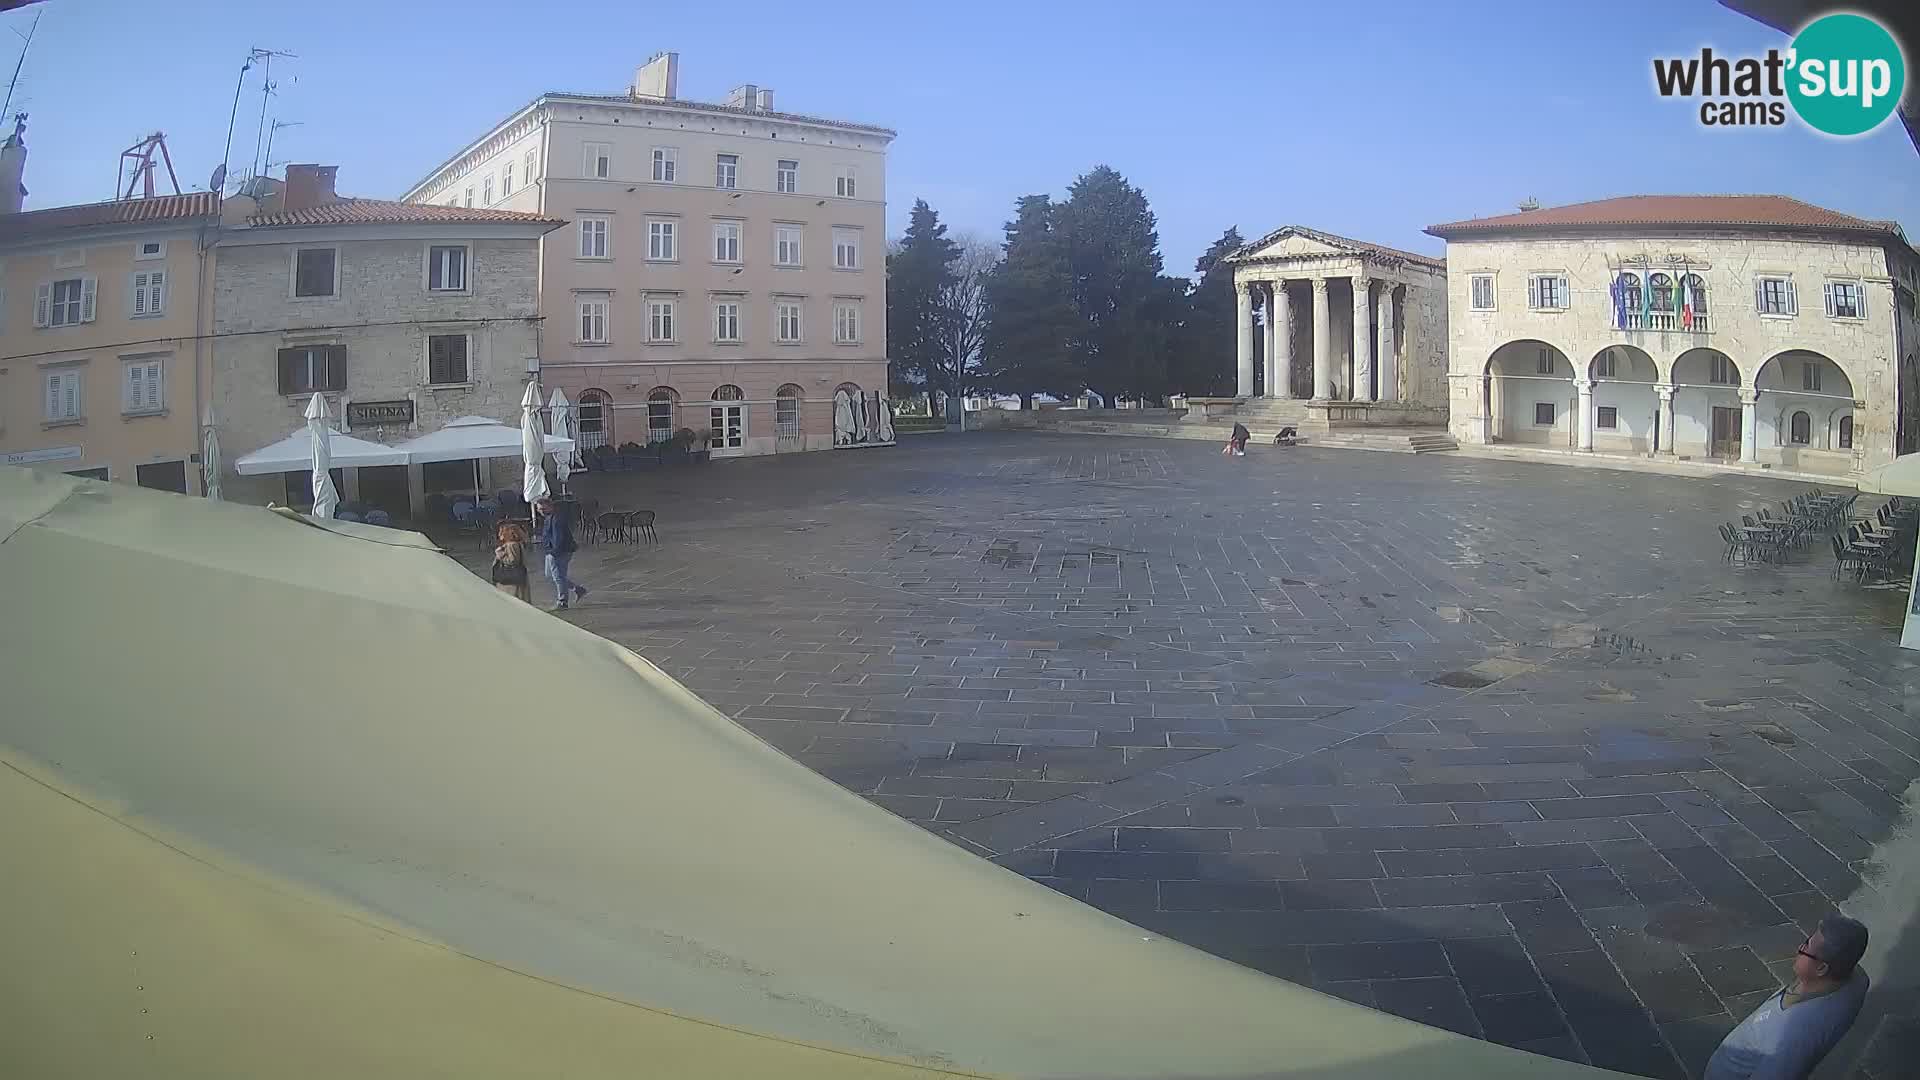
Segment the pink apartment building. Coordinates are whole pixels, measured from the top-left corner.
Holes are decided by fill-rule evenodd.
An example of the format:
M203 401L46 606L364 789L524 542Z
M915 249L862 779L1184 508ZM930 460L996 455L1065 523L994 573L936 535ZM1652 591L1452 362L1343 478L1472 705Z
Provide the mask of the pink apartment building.
M585 445L650 443L685 428L714 438L715 457L833 448L836 393L872 398L885 392L885 153L895 133L885 128L774 111L772 90L750 85L736 88L723 105L683 100L677 96L677 54L663 52L640 68L630 91L613 96L545 93L456 154L404 195L407 202L531 212L569 222L543 239L540 253L541 379L580 403L580 436Z

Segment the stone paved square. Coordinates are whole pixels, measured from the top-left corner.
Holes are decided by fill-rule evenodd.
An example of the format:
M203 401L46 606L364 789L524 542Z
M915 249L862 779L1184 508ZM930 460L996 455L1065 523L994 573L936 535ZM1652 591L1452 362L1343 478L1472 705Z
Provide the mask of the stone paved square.
M1812 921L1854 890L1920 768L1920 723L1902 706L1914 663L1896 647L1902 594L1838 585L1819 550L1782 569L1727 566L1713 525L1803 489L1767 479L1706 480L1449 457L1257 446L1230 460L1208 444L1109 437L981 433L907 439L897 448L765 458L653 473L580 476L575 488L613 508L658 510L660 546L588 545L574 570L595 592L569 619L634 649L796 760L960 846L1141 926L1289 980L1458 1032L1647 1076L1696 1076L1719 1037L1783 975Z

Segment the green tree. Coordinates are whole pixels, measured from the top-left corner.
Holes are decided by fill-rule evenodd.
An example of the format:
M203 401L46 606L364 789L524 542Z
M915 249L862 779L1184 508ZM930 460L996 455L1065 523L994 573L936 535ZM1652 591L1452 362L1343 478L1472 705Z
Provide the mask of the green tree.
M1073 360L1084 384L1110 402L1117 397L1159 398L1165 391L1173 328L1181 321L1162 270L1156 219L1143 192L1110 167L1102 165L1075 180L1059 215L1059 230L1072 277L1071 294L1078 321L1072 344Z
M978 381L998 391L1020 395L1024 405L1036 393L1065 397L1083 388L1072 366L1071 342L1079 322L1070 296L1071 278L1066 253L1056 233L1055 220L1060 208L1045 195L1030 195L1018 199L1015 218L1004 225L1003 259L986 277L984 295L988 321L982 339L982 362Z
M924 200L915 200L906 232L887 260L887 352L895 385L908 384L932 391L942 387L943 358L947 348L945 298L954 281L954 264L960 249L946 236L947 227L939 222L938 215Z
M1185 319L1172 360L1169 380L1171 392L1205 396L1231 394L1236 387L1236 303L1231 266L1223 261L1246 243L1235 227L1230 227L1197 260L1194 271L1196 283L1188 297Z

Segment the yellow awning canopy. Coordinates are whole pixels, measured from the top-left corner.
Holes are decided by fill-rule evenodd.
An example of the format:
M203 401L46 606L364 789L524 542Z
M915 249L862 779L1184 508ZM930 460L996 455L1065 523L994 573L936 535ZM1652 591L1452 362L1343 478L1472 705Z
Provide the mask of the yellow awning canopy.
M0 469L0 759L0 1016L0 1075L30 1077L520 1078L1107 1077L1544 1080L1608 1074L1427 1028L1270 978L1135 928L977 858L831 784L757 740L632 653L497 593L423 541L378 530L328 528L270 511L15 469Z

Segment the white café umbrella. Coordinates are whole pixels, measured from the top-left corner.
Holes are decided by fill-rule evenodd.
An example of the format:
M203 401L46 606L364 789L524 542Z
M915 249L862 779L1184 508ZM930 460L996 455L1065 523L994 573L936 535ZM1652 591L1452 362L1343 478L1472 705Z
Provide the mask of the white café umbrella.
M252 475L306 470L310 468L313 453L310 429L304 426L279 441L239 457L234 464L234 470L241 475ZM335 429L328 428L329 456L336 467L362 467L404 465L409 461L405 453L392 447L347 435Z
M574 440L576 444L576 450L554 456L556 476L563 488L571 472L577 467L578 452L573 407L561 389L556 388L549 403L549 414L552 420L553 434L559 437Z
M311 398L305 413L312 451L311 468L313 498L312 517L331 519L339 503L339 496L333 485L330 473L332 461L327 405L322 395L316 392Z
M523 464L523 498L529 505L549 495L550 491L544 472L545 447L540 415L542 404L538 380L529 380L522 400L521 449Z
M201 453L203 469L203 496L217 500L222 499L221 482L221 473L222 465L217 430L211 413L209 413L203 433L202 449Z
M479 460L523 455L523 435L520 429L480 416L465 416L452 421L436 431L425 434L394 448L408 461L421 464L444 461L473 460L478 492ZM547 435L542 440L546 453L568 452L573 449L573 440Z
M1920 497L1920 452L1897 457L1892 461L1865 472L1859 479L1856 486L1861 493L1900 496Z

